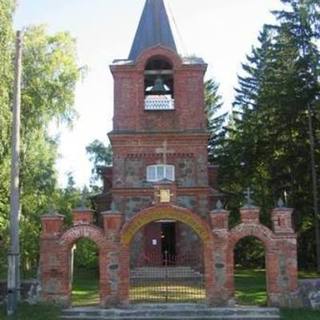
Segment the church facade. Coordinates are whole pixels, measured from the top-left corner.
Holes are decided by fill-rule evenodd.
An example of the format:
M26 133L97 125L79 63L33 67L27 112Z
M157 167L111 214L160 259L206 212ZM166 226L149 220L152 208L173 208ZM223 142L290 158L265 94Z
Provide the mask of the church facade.
M224 210L220 204L214 209L217 201L220 197L217 186L217 168L208 166L207 144L208 140L207 123L204 105L204 76L207 66L200 57L182 57L178 54L163 0L147 0L128 59L114 61L110 68L114 79L114 107L113 130L109 135L113 152L113 166L103 168L104 192L95 199L100 217L100 223L93 223L93 211L84 208L73 211L73 226L65 231L63 224L63 215L43 215L42 220L40 263L42 291L42 298L47 301L54 301L69 305L71 301L72 279L72 247L79 238L88 238L95 242L99 248L100 294L100 306L125 305L131 303L130 293L134 268L144 267L144 273L153 268L159 273L164 265L172 269L186 267L203 279L203 298L210 306L232 305L234 301L234 248L237 242L244 237L252 236L260 239L265 246L268 304L286 306L290 304L297 285L296 235L291 226L292 209L284 208L281 204L271 212L273 231L259 223L259 209L250 204L240 209L241 223L230 230L228 223L229 212Z
M208 167L208 156L207 147L208 141L207 122L204 110L204 76L207 66L201 58L183 58L178 54L163 1L147 1L135 37L128 60L116 60L110 68L114 78L114 107L113 130L109 135L113 152L113 167L102 169L104 181L104 193L96 198L99 212L115 209L124 213L126 221L133 217L136 213L157 203L173 203L181 207L190 209L206 219L209 211L219 198L216 180L217 168L213 166ZM140 244L135 246L147 259L151 256L160 263L165 251L177 259L188 254L197 243L192 243L192 237L182 224L172 221L153 222L141 231Z

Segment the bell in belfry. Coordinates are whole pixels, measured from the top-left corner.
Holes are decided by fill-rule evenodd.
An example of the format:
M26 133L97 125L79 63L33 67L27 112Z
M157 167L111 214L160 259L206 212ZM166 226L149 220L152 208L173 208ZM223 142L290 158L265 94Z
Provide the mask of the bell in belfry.
M151 90L151 94L156 95L163 95L169 92L169 89L167 88L166 87L163 80L159 75L155 80L154 85Z

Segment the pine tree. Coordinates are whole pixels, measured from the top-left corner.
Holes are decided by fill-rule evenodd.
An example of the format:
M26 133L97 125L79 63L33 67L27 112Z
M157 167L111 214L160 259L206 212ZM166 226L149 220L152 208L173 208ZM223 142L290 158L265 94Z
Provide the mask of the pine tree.
M265 25L259 37L260 44L247 58L247 63L243 65L244 75L239 80L231 123L228 128L219 159L221 170L221 182L224 189L234 195L228 205L235 211L241 200L241 191L250 184L254 190L256 203L262 207L263 220L267 220L268 209L277 198L287 196L287 203L295 209L295 219L299 235L300 247L299 256L305 258L300 261L315 260L311 245L312 240L310 232L313 228L312 207L312 190L311 167L308 155L310 154L309 108L312 107L312 120L317 130L312 131L313 136L319 135L319 54L315 42L319 35L319 4L315 1L282 1L288 5L288 10L274 12L279 23L273 26ZM315 160L319 164L320 158L319 149L315 148Z
M226 113L220 114L219 113L221 110L223 104L221 95L219 95L219 85L212 79L210 79L205 82L204 86L205 104L205 110L207 121L207 126L209 134L208 149L209 161L214 164L216 155L221 144L221 140L223 137L223 126L226 117Z

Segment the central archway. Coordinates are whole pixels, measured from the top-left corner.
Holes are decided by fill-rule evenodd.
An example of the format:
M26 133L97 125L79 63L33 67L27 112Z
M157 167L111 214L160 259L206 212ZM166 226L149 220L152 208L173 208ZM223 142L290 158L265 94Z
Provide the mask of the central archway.
M123 226L120 235L121 252L120 287L120 299L126 303L129 303L129 298L130 258L130 246L136 234L145 226L153 222L164 220L170 220L180 222L188 226L198 237L202 243L204 272L204 277L206 298L209 302L212 293L213 281L214 277L213 272L213 238L210 226L207 222L198 215L187 209L171 205L158 205L141 211L137 214Z

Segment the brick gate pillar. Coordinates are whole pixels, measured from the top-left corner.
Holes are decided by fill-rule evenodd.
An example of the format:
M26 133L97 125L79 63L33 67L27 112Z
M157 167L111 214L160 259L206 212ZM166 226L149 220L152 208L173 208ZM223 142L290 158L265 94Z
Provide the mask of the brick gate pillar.
M64 257L60 249L59 240L62 233L62 229L64 220L64 216L57 214L50 214L41 216L42 230L40 240L40 270L41 292L41 297L44 301L55 302L64 305L68 305L69 301L69 294L64 282L64 276L61 267L64 263Z
M229 225L228 227L229 211L219 208L210 212L211 223L213 235L213 253L209 253L213 255L213 264L211 284L212 284L212 290L210 299L209 304L217 306L223 306L228 305L232 296L232 290L229 279L230 277L230 270L227 259L228 257L228 239Z
M287 307L291 305L292 293L294 293L297 288L297 240L296 235L292 227L292 215L293 209L281 207L273 209L271 215L272 217L273 229L275 236L273 242L269 258L268 286L269 298L269 304L275 306Z
M105 279L109 279L109 283L104 287L108 289L104 291L104 295L101 300L105 306L116 306L121 304L120 282L121 280L120 267L123 261L121 261L120 244L120 231L124 221L122 213L113 211L102 212L103 222L103 226L105 234L107 240L110 244L110 247L106 253L100 267L105 271Z

